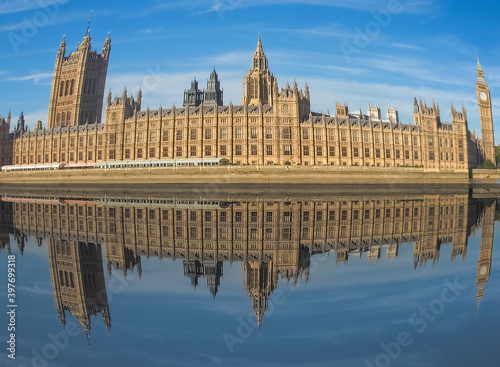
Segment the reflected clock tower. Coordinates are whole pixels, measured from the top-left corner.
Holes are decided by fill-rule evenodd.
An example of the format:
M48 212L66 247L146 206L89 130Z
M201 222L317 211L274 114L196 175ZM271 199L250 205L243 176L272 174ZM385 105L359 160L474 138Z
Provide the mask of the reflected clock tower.
M476 276L477 294L477 301L478 307L483 297L485 288L488 281L491 269L494 228L496 205L496 201L494 201L489 207L485 208L482 229L480 252Z

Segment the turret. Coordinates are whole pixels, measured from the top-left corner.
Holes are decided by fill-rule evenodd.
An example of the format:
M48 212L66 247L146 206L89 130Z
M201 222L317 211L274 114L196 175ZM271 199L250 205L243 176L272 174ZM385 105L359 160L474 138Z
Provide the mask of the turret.
M65 35L64 35L57 54L57 59L61 59L64 58L66 49Z
M104 43L102 50L102 57L105 59L109 59L110 52L111 48L111 45L110 32L108 32L108 35Z

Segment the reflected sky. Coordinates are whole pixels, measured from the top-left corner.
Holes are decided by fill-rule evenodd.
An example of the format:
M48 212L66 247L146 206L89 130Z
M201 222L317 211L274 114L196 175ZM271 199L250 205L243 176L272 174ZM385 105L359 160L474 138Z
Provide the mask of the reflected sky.
M169 196L137 202L123 198L77 200L73 197L32 198L6 194L2 198L1 271L6 273L6 259L9 252L17 256L17 361L1 356L3 366L105 366L109 365L180 366L380 366L493 365L498 353L500 289L498 240L493 235L498 232L495 200L474 199L468 195L426 195L410 200L403 198L352 200L327 200L301 201L245 199L228 202L194 200L177 201ZM85 294L83 301L91 315L87 326L72 294ZM77 268L73 281L58 277L59 270ZM403 332L408 336L406 346L395 343ZM63 255L62 246L71 248L70 255ZM7 325L7 317L2 313L1 324ZM266 239L266 228L274 230ZM237 227L243 228L243 236L238 235ZM63 309L64 323L57 311ZM7 299L5 286L0 296ZM86 280L85 272L95 274Z

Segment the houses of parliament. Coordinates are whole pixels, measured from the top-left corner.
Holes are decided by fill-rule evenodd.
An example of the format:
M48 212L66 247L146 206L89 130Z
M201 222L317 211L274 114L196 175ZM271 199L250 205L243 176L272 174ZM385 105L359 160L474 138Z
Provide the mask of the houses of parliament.
M134 98L125 88L121 95L113 96L111 90L104 101L106 76L111 49L111 40L108 33L100 54L93 50L90 32L88 31L74 53L67 54L65 39L61 42L56 58L46 127L39 121L34 129L28 129L22 113L12 132L10 112L7 118L0 118L0 161L2 165L31 165L53 163L88 166L98 162L119 161L224 159L235 165L311 165L381 167L420 167L436 171L466 171L481 166L488 160L495 163L494 140L491 97L482 68L478 60L476 90L480 113L482 140L468 130L468 117L465 109L451 106L452 123L441 121L440 108L434 101L431 106L415 97L413 123L401 123L396 108L387 108L385 120L379 107L369 105L366 112L349 110L348 105L336 103L334 115L312 112L309 87L300 90L296 82L280 87L270 68L260 37L243 85L243 96L241 105L224 105L220 79L214 68L205 90L200 90L196 79L184 93L184 107L143 109L141 89ZM105 107L104 123L100 120L104 103Z
M307 281L311 275L311 258L330 253L330 264L348 264L349 258L363 256L368 262L395 261L402 245L413 249L413 261L408 261L407 267L418 269L428 263L433 266L440 261L440 252L443 246L451 246L451 261L464 260L468 252L468 237L481 228L481 239L476 274L477 304L482 300L491 270L496 204L496 200L475 199L471 194L432 194L379 196L368 198L322 197L309 200L293 201L277 196L226 201L201 198L180 200L173 197L157 196L141 197L101 196L90 197L14 194L4 194L0 202L0 250L11 251L11 238L16 242L22 254L30 236L40 246L47 246L56 310L63 327L68 315L74 315L86 331L90 330L92 317L99 313L108 329L112 326L105 277L106 272L126 275L135 269L141 277L144 257L182 261L186 284L196 286L203 280L214 298L219 293L225 263L241 262L242 266L242 279L260 328L271 295L277 287L280 280L295 283L301 278Z

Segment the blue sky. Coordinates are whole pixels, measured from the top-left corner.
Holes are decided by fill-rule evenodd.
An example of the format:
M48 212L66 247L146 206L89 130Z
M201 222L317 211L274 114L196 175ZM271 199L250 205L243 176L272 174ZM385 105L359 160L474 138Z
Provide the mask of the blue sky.
M114 95L121 95L125 85L129 92L136 94L140 85L144 89L143 108L169 107L182 104L183 90L189 87L191 79L195 76L204 84L214 66L219 73L224 91L224 102L241 103L243 78L249 67L260 30L271 70L282 86L296 79L302 88L306 81L310 86L313 111L334 111L335 101L348 102L351 110L365 109L368 103L384 106L392 103L398 108L403 122L412 120L413 96L421 97L431 104L433 98L440 104L443 121L450 120L450 103L467 107L470 129L480 131L475 89L477 49L492 94L494 122L500 120L500 67L497 62L500 52L500 28L496 26L500 5L490 0L480 2L443 0L311 0L233 0L149 1L141 2L125 0L118 2L62 0L2 0L0 4L0 114L6 116L10 107L15 118L24 109L30 127L39 119L46 123L52 75L58 46L65 34L68 51L74 51L85 33L90 10L93 10L91 29L93 48L100 50L109 30L113 39L106 90L111 88ZM496 128L497 143L500 131Z

